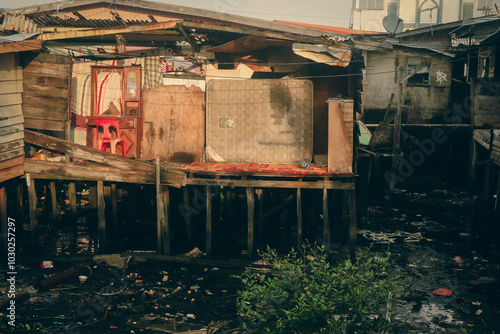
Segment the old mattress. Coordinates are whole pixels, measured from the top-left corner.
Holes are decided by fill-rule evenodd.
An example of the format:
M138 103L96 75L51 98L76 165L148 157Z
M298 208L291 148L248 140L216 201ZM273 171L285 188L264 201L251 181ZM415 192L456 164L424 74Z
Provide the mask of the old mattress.
M308 80L297 80L258 79L254 80L210 80L207 85L206 152L207 162L253 163L273 163L280 164L295 163L304 158L312 159L313 135L313 91L312 82Z

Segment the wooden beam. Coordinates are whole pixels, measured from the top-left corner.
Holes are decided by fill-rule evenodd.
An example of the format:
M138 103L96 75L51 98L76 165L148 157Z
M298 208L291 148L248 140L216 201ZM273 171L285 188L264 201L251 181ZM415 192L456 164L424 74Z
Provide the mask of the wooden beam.
M48 179L55 180L59 179L68 180L86 180L93 181L102 180L112 182L136 183L143 184L154 184L155 181L151 174L149 175L142 172L130 171L120 169L111 167L102 166L95 164L79 165L63 162L54 162L30 159L25 160L24 168L27 173L33 173L34 178L41 179Z
M499 228L500 220L500 167L498 170L498 177L496 195L495 205L495 209L493 217L494 225L494 229L498 229Z
M321 180L315 181L292 181L270 180L250 180L222 179L188 178L185 184L192 185L205 185L232 187L230 186L239 187L270 188L288 188L297 189L295 188L321 189L325 188L330 189L346 189L344 190L354 189L354 183L345 183L338 181L325 181Z
M485 165L484 185L483 186L483 215L487 216L490 212L491 196L491 183L492 167L493 167L491 162L490 162Z
M26 180L28 188L29 204L29 213L31 229L31 235L32 243L35 248L39 245L38 233L38 225L36 213L36 202L37 202L35 186L35 180L31 178L29 172L26 176Z
M470 145L469 162L469 173L468 178L470 191L471 189L472 191L475 186L476 173L477 163L477 145L476 141L472 138L471 139Z
M77 211L76 192L76 183L74 182L70 182L68 188L68 195L70 206L72 223L75 224L77 223Z
M106 225L105 210L104 187L103 181L99 180L97 183L97 188L98 210L98 249L100 253L106 253Z
M248 257L252 257L254 249L254 214L255 210L254 199L254 189L250 187L247 187L246 190L247 205L248 231L247 238L248 246L247 244Z
M9 53L15 53L25 51L29 51L38 50L42 48L42 41L40 40L26 40L24 41L13 42L7 43L0 43L0 54Z
M176 25L181 21L169 21L167 22L158 22L116 27L110 27L94 29L80 30L72 30L60 32L46 32L39 36L39 39L43 41L89 37L98 36L122 34L167 29L175 29Z
M25 142L43 147L47 149L67 154L71 156L105 164L128 171L138 171L146 173L151 176L155 174L155 165L151 163L132 159L102 151L92 148L73 143L56 138L31 131L25 129ZM174 170L161 166L161 178L162 184L168 184L174 186L180 186L185 185L186 173ZM152 184L155 182L153 177ZM127 182L125 181L116 181L119 182Z
M328 172L339 173L352 173L353 159L353 144L351 141L344 118L344 112L348 112L348 106L352 106L352 102L349 100L338 99L328 100ZM352 116L352 107L350 108Z
M89 197L90 207L94 209L97 208L97 186L92 185L90 186L89 187Z
M301 35L282 32L264 31L258 28L225 26L216 24L212 24L189 21L191 22L184 21L182 23L184 27L205 29L219 31L229 32L249 35L262 36L269 38L283 39L298 42L316 44L320 44L333 45L333 41L324 38L312 37Z
M24 169L22 164L4 169L1 170L0 175L0 182L3 182L14 178L20 176L24 174Z
M301 193L302 193L300 188L297 188L296 201L297 199L297 247L300 249L301 246L303 241L302 236L303 229L302 224L302 197Z
M211 255L212 223L212 197L211 186L206 186L206 250L205 250L208 257L212 256Z

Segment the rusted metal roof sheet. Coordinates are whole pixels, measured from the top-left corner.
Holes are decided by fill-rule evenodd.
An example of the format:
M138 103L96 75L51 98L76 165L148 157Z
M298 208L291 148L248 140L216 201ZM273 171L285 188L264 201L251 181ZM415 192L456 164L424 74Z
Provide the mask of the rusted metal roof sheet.
M3 31L15 31L21 33L36 33L40 31L36 23L30 18L23 15L16 15L6 14L3 18L1 29Z
M8 36L0 36L0 43L7 43L23 41L31 38L37 35L40 35L37 33L18 33L20 34L15 34Z

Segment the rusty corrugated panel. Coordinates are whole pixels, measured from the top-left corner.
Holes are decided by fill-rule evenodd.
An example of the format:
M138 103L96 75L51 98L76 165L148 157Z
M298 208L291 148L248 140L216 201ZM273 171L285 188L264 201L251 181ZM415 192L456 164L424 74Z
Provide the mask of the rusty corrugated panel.
M20 33L36 33L40 32L40 31L36 23L31 19L23 15L16 15L6 14L3 20L2 27L2 31L16 31Z

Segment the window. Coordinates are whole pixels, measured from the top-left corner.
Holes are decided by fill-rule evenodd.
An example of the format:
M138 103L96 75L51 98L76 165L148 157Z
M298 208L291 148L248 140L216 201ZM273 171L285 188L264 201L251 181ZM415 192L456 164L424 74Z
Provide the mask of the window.
M463 3L462 19L464 20L469 19L473 17L473 8L474 4L472 3Z
M398 3L389 3L388 6L388 15L391 15L398 16Z
M384 8L384 0L359 0L359 9L366 10L383 10Z
M410 65L409 63L407 74L412 76L408 78L407 83L409 85L428 85L429 83L429 76L430 66L414 65Z
M484 10L485 8L486 7L491 9L493 5L493 0L478 0L477 3L477 10Z

